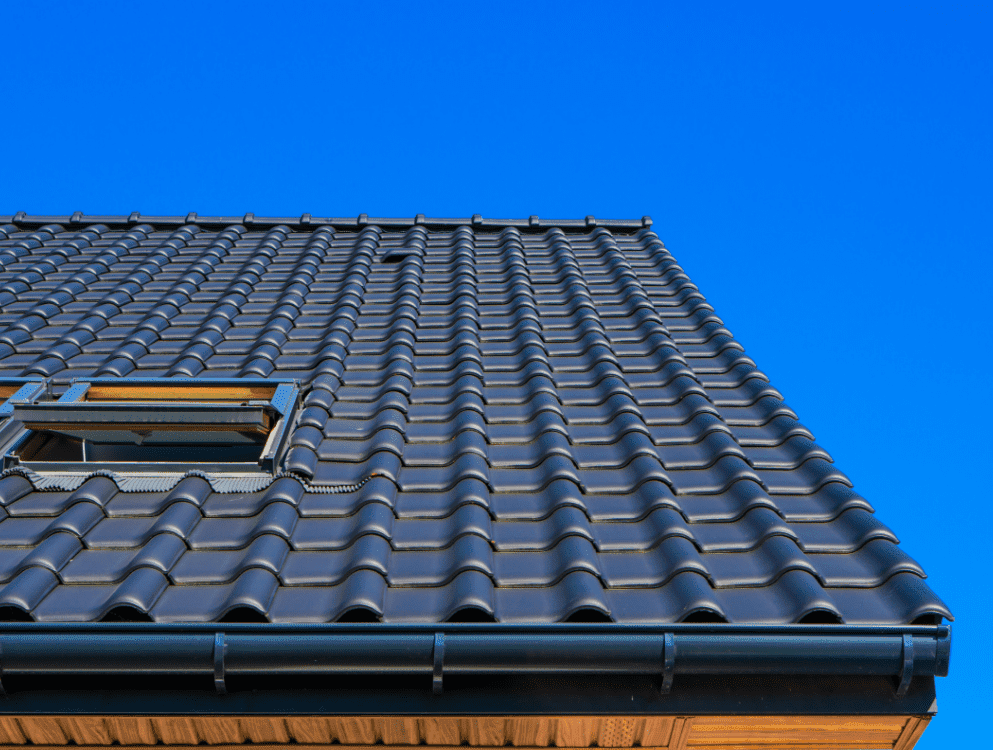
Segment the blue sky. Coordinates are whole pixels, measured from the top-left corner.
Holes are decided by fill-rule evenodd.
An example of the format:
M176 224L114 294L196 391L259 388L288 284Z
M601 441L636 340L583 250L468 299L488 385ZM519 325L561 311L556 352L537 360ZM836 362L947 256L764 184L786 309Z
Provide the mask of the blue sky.
M939 681L940 713L917 747L942 748L978 736L990 663L989 571L990 423L990 333L993 141L993 4L911 4L613 3L306 5L102 4L99 10L58 3L5 8L0 64L5 83L0 114L0 213L96 213L301 215L447 215L655 218L658 233L758 364L926 570L934 587L957 615L951 677Z

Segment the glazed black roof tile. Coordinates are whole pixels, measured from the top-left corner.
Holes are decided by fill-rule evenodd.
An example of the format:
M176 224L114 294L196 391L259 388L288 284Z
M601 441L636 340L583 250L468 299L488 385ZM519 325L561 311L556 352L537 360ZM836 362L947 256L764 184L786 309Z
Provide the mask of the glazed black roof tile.
M304 395L282 469L294 472L251 492L196 476L126 485L118 478L94 476L73 487L32 485L37 479L7 472L0 481L0 617L56 621L100 620L329 622L338 620L550 622L576 618L632 623L702 620L771 624L813 621L904 624L952 615L924 581L923 573L731 335L646 222L322 219L74 217L0 217L0 377L44 376L57 385L92 376L296 378Z

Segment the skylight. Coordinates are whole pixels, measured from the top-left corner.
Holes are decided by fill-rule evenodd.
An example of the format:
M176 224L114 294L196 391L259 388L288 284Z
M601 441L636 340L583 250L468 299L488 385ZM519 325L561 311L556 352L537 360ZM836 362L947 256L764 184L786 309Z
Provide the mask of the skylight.
M68 471L93 470L161 472L189 470L263 472L274 473L283 451L299 395L297 384L293 380L233 379L159 379L95 378L75 380L57 401L36 400L12 404L11 421L21 423L24 431L4 457L5 468L19 466L38 471Z

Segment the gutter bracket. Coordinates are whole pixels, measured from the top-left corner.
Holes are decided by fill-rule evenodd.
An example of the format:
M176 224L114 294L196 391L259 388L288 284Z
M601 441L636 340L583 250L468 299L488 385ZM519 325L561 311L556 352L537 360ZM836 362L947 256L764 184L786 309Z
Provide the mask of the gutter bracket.
M674 677L674 672L676 652L675 646L674 633L668 632L664 634L663 664L662 679L660 690L661 695L670 693Z
M433 694L438 695L442 694L443 690L443 668L445 645L443 632L436 632L434 636L433 655L433 673L432 690Z
M909 634L903 634L903 664L900 672L898 685L896 691L896 696L902 698L907 694L914 674L914 649L913 636Z
M213 661L214 683L217 694L224 696L227 692L225 681L225 661L226 649L225 634L222 632L217 632L214 639L213 656Z

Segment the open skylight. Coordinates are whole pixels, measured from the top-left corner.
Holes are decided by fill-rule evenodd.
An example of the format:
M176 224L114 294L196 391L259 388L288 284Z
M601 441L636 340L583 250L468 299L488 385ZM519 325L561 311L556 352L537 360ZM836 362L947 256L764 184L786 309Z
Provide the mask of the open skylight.
M275 473L300 392L292 380L234 379L153 379L97 378L74 381L57 401L36 400L12 404L11 421L21 423L25 429L4 457L5 468L19 465L32 470L93 470L162 472L194 469Z

